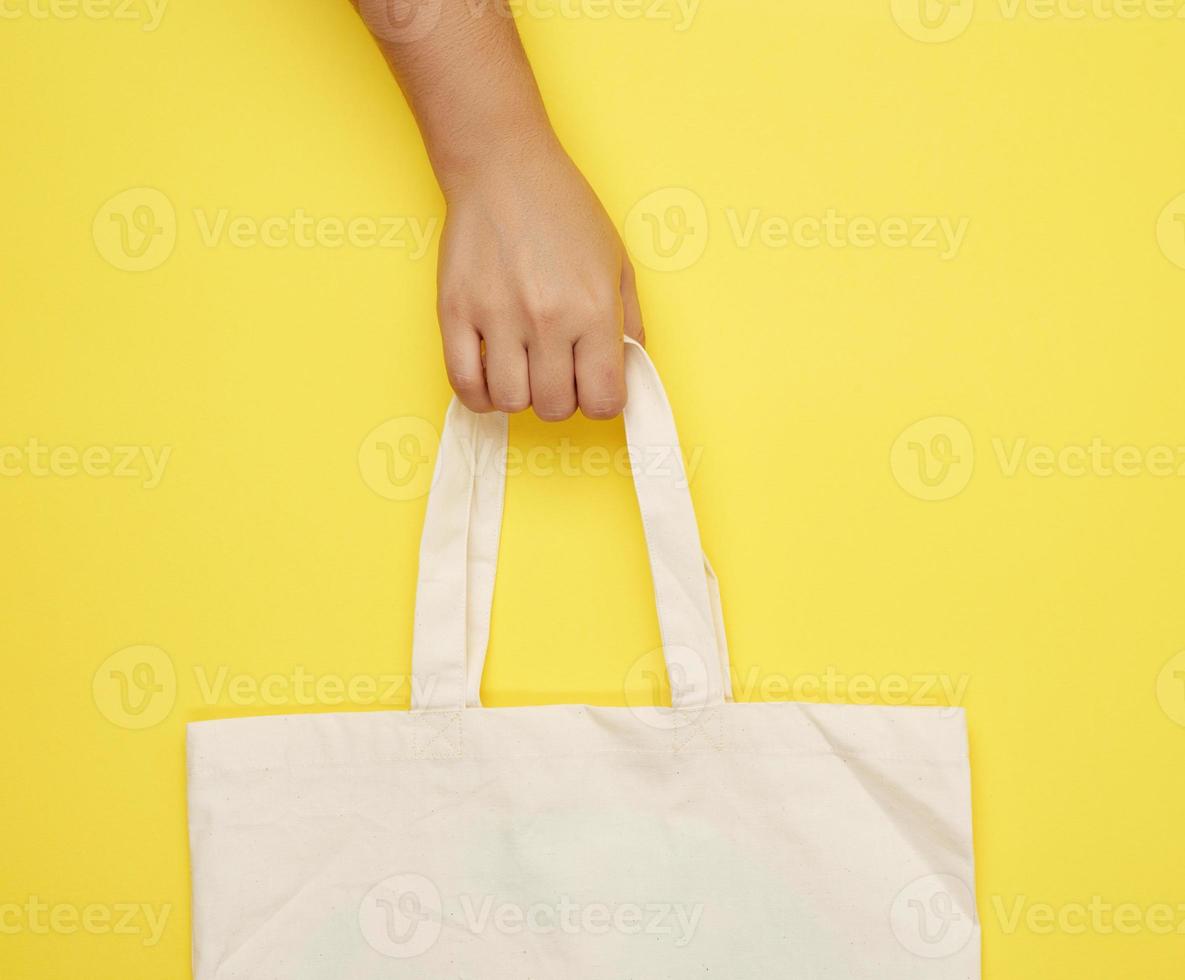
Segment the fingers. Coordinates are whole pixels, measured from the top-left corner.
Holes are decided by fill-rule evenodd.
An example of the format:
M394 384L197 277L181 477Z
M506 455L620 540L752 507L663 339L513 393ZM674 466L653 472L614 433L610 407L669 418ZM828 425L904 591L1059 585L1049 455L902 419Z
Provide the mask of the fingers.
M496 410L508 413L521 412L531 405L543 421L561 421L570 417L578 407L589 419L612 419L622 412L625 402L623 347L615 331L601 330L583 335L573 348L561 341L539 343L528 352L516 338L492 337L487 344L483 366L480 335L472 328L447 331L444 335L445 359L449 380L460 401L472 411L480 413Z
M450 383L462 403L472 411L482 413L491 411L493 407L487 387L481 352L481 338L476 329L467 323L455 322L441 325L446 369Z
M597 321L589 331L579 337L574 347L577 394L582 414L591 419L608 419L616 417L624 407L626 398L622 333L641 341L641 318L632 268L626 258L622 266L619 300L603 310Z
M616 417L624 408L626 397L624 375L624 346L616 332L601 331L580 337L574 349L576 386L580 410L589 419L610 419Z
M550 296L546 305L508 301L480 304L453 299L439 304L446 365L450 381L460 401L473 412L501 411L512 414L533 407L540 420L559 421L569 418L578 408L590 419L611 419L620 414L626 402L623 334L642 343L644 335L634 273L627 259L620 266L618 289L611 287L594 300L585 292L571 290ZM498 311L518 311L499 316Z
M635 272L633 267L627 257L623 264L621 280L621 298L622 302L624 335L645 345L645 334L637 291Z
M491 333L486 342L486 382L491 402L497 410L508 413L514 413L525 410L532 402L529 376L527 352L518 337Z
M551 341L543 340L533 345L527 352L530 384L531 402L537 415L544 421L561 421L570 417L574 412L577 406L573 351L570 343L557 338Z

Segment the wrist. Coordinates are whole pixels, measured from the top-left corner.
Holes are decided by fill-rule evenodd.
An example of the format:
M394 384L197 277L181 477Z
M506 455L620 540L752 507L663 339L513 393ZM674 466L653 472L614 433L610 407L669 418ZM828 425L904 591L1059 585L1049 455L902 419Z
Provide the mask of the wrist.
M429 145L429 155L439 185L448 202L484 184L517 178L546 160L564 157L565 153L544 114L538 117L503 121L505 125L487 126L487 132L475 139L468 133Z

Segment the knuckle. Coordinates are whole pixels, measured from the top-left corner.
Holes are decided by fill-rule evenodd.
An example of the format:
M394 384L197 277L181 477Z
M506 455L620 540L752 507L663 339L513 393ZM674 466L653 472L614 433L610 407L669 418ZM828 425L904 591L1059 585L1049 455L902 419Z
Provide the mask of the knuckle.
M533 324L545 328L553 328L564 322L567 317L567 306L560 296L552 294L533 296L525 302L526 313Z
M616 320L618 314L620 300L616 291L608 287L586 287L579 285L569 285L561 288L547 287L531 289L523 296L522 305L528 319L537 330L553 331L561 327L567 327L575 334L593 324Z
M441 287L438 293L437 303L438 317L444 323L454 327L471 327L499 316L507 304L494 290L482 287L473 283L469 283L462 287Z
M457 321L467 319L468 309L468 303L466 297L457 289L441 289L438 295L437 306L440 319L447 321Z
M449 366L447 370L448 379L452 388L460 395L467 395L474 394L480 391L484 384L484 379L479 375L469 371Z
M487 398L478 392L471 390L463 391L457 390L457 399L467 408L474 413L483 414L492 411L492 407Z
M582 412L588 418L596 420L607 420L617 417L624 408L624 403L614 399L606 399L604 400L592 400L582 405Z
M616 316L619 301L613 291L607 288L589 286L573 290L569 297L567 305L568 314L582 330L598 327Z
M521 395L514 395L498 394L493 396L493 405L498 411L509 414L517 413L526 409L530 404L529 398Z
M586 395L582 395L580 399L580 407L583 414L592 419L612 419L621 413L625 405L625 394L618 385L603 385L595 388Z
M620 299L612 290L599 290L588 294L584 303L584 311L589 320L601 322L617 318Z
M536 414L542 420L548 422L558 422L566 420L574 414L575 410L575 405L554 405L536 406Z

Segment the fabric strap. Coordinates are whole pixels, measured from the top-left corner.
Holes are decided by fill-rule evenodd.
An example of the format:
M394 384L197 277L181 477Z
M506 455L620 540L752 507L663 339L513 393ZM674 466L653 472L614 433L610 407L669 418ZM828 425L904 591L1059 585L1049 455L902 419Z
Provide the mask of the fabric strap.
M508 421L503 413L474 414L454 399L447 412L422 534L413 641L412 710L449 710L480 705L480 686L487 650L504 499ZM634 483L645 532L664 653L675 708L697 708L731 699L729 665L717 579L702 550L672 412L653 363L640 345L626 338L625 367L628 397L624 418ZM664 459L661 468L646 463L657 458Z

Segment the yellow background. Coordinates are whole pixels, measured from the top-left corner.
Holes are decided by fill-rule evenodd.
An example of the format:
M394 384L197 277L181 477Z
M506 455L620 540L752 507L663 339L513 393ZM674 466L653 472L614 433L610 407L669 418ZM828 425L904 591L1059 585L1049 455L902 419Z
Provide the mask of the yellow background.
M928 682L964 683L972 739L978 888L987 978L1175 978L1185 960L1185 936L1007 924L1013 907L1185 903L1185 661L1161 670L1185 644L1182 372L1185 277L1185 108L1180 89L1185 19L1106 16L1111 4L1055 9L1052 18L982 0L929 14L958 34L935 44L907 2L703 1L688 23L674 5L535 2L520 24L559 132L628 236L638 264L649 338L696 466L692 486L705 542L720 575L738 681L857 677L889 701L900 673L923 704ZM3 477L0 903L172 907L162 939L58 930L0 932L0 977L147 980L188 976L189 946L182 733L191 720L304 709L284 685L297 668L331 680L407 673L422 495L399 477L384 487L380 453L426 447L448 400L434 321L434 247L420 259L397 247L207 244L198 216L435 219L444 211L410 117L378 54L346 0L172 0L159 23L33 13L29 0L8 0L0 25L2 249L0 439L11 474ZM486 694L490 704L623 699L635 661L658 644L641 533L627 477L533 466L511 479ZM934 248L744 240L732 228L756 208L763 216L968 221L956 255ZM24 454L31 438L48 447L170 447L162 481L71 472L67 459L39 478ZM1063 464L1009 467L1018 439L1024 447L1135 446L1133 476ZM139 659L165 681L157 724L139 730L110 687L112 671ZM511 426L516 446L621 447L620 424L547 426L525 417ZM109 200L132 188L130 249L155 267L125 272ZM278 698L202 690L217 674L280 681ZM1173 475L1155 473L1156 446L1170 447Z

